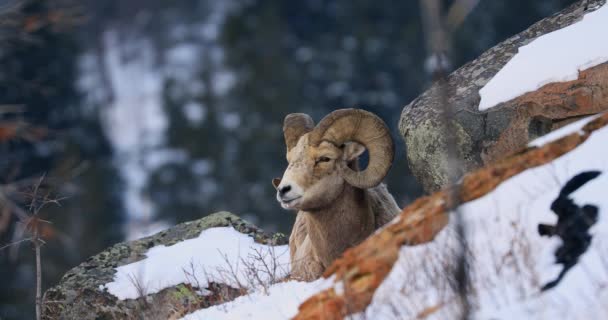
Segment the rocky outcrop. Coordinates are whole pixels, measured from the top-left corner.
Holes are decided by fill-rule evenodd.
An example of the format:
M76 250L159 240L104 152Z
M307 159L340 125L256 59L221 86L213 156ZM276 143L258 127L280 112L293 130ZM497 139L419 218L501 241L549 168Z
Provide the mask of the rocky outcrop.
M389 273L398 257L400 248L404 245L415 245L431 241L448 222L448 212L454 207L449 201L447 189L419 199L404 209L396 220L370 237L361 244L347 251L327 269L324 278L335 277L335 282L341 282L339 292L333 287L311 297L301 305L296 319L342 319L348 315L362 311L369 305L376 290ZM595 130L608 126L608 113L606 113L584 126L581 133L572 134L538 148L529 148L516 155L504 159L465 175L457 189L460 202L472 201L492 191L504 181L525 170L548 163L572 150L584 142Z
M517 52L519 47L526 45L541 35L566 27L581 19L583 15L605 3L605 0L583 0L552 16L538 22L526 30L508 39L484 53L478 58L455 71L448 78L448 100L455 113L453 125L460 156L463 160L463 170L467 172L524 148L529 141L584 115L595 114L608 108L608 62L580 73L577 80L566 82L549 84L534 92L529 93L499 105L484 112L477 111L480 100L479 91ZM436 84L404 108L400 119L399 128L407 147L407 156L410 168L427 192L438 191L447 181L447 173L446 146L440 130L438 118L441 107Z
M168 319L177 318L191 311L219 303L243 294L238 290L221 284L211 283L208 288L201 288L210 291L210 295L200 296L195 292L200 289L186 284L181 284L138 299L120 300L106 291L100 290L100 286L112 281L116 267L132 263L145 258L145 254L149 248L159 245L169 246L181 241L196 237L204 230L209 228L231 226L239 232L250 235L257 242L272 245L280 245L287 244L287 238L281 234L270 235L265 233L253 225L228 212L219 212L195 221L182 223L152 236L129 242L119 243L85 261L65 274L58 285L46 291L43 302L43 319Z

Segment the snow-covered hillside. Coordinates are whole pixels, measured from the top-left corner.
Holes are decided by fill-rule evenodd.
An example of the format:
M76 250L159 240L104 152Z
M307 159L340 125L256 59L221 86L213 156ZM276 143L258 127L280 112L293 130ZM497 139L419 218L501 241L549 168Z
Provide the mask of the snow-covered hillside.
M605 190L608 186L608 153L605 148L608 137L608 127L595 132L586 142L572 151L548 164L525 171L504 182L492 192L460 207L457 213L463 218L468 246L472 294L469 298L474 319L520 319L529 318L552 319L596 319L608 316L605 306L608 301L608 201ZM398 260L390 274L377 291L365 315L385 319L414 318L424 312L435 319L446 319L454 316L459 309L452 280L458 242L453 222L430 243L413 247L403 247ZM590 248L583 255L578 264L569 271L557 287L541 293L540 288L557 276L562 267L555 264L554 252L561 242L558 238L541 237L537 230L539 224L554 224L558 217L549 209L565 183L579 172L598 170L603 173L571 195L577 205L593 204L599 208L599 221L591 228L592 240ZM561 131L561 135L579 131L581 124L575 123Z
M461 206L452 216L461 214L465 227L471 293L468 297L474 319L552 318L587 319L608 316L605 306L608 299L608 200L605 192L608 182L608 153L605 148L608 137L608 126L594 131L587 140L573 150L547 164L526 170L505 181L494 190L482 197ZM294 281L275 281L286 275L289 267L287 246L269 247L255 243L251 238L228 227L204 230L199 237L167 247L154 247L149 250L147 259L118 268L114 281L101 287L121 299L137 298L141 294L135 284L140 283L150 294L181 282L204 287L210 282L223 282L236 287L253 282L247 280L253 263L268 285L247 285L248 295L189 314L183 319L287 319L296 316L300 304L312 295L331 287L339 294L344 294L341 285L332 278L309 283ZM453 217L450 224L440 232L432 242L415 246L403 246L391 272L376 291L372 301L364 313L354 314L355 318L381 319L413 318L422 315L435 319L451 319L460 312L453 276L459 248ZM565 183L580 172L598 170L601 174L570 195L578 206L589 204L599 208L599 220L590 230L592 237L591 245L578 262L555 288L542 292L539 288L555 278L561 269L555 262L554 252L562 242L556 237L541 237L537 230L539 224L554 224L558 217L549 209ZM583 119L556 132L551 138L532 142L536 147L553 142L564 135L581 133L582 123L588 123L590 119ZM263 263L280 266L273 282L268 278ZM225 271L234 268L238 278L226 277ZM261 260L255 258L257 252L266 252ZM195 278L189 275L192 265Z

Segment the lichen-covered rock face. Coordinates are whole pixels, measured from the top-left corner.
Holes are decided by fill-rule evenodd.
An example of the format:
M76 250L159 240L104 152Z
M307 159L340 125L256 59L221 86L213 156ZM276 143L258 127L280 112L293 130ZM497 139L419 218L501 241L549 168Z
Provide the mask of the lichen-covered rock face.
M243 293L224 285L211 283L209 288L205 288L213 294L201 296L196 293L196 289L187 284L181 284L138 299L120 300L106 291L99 290L100 286L112 281L117 267L143 259L148 249L158 245L170 246L178 242L196 237L204 230L210 228L231 226L239 232L250 235L257 242L270 245L286 245L289 239L283 234L267 234L255 226L228 212L218 212L198 220L183 223L149 237L117 244L90 258L65 274L58 285L46 291L43 301L43 319L168 319L178 317L186 312L215 304L230 296L235 297Z
M480 100L479 90L518 52L518 48L545 34L568 26L580 20L586 12L584 7L595 8L604 4L606 0L583 0L550 17L543 19L524 31L508 39L484 53L478 58L455 71L448 78L448 97L450 106L455 112L454 126L457 130L458 152L463 161L463 170L466 172L518 151L525 147L530 140L562 126L584 115L595 114L608 109L608 62L580 72L578 80L549 84L536 91L528 93L483 112L477 111ZM427 192L438 191L447 181L447 169L445 162L446 147L439 125L440 104L437 85L436 84L404 108L400 119L399 128L407 147L407 158L412 171Z

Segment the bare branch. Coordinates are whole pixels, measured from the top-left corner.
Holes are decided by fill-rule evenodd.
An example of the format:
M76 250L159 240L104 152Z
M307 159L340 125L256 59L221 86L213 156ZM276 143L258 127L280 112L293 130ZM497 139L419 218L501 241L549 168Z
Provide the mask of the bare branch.
M26 238L19 240L15 242L12 242L1 247L0 246L0 251L4 249L8 248L12 246L19 245L20 243L33 240L33 237L29 237L31 238Z
M36 263L36 319L41 320L42 295L42 278L41 255L41 247L43 243L39 240L37 231L35 235L35 239L33 242L35 247Z

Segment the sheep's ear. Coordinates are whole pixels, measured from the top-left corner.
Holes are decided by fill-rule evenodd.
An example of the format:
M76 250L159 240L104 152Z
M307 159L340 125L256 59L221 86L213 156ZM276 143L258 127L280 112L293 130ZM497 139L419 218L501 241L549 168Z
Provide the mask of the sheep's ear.
M358 157L365 152L365 148L362 144L355 142L347 142L344 144L343 151L343 159L349 162L354 160Z
M272 185L273 185L275 189L278 188L279 185L281 181L281 178L275 178L273 179L272 180Z

